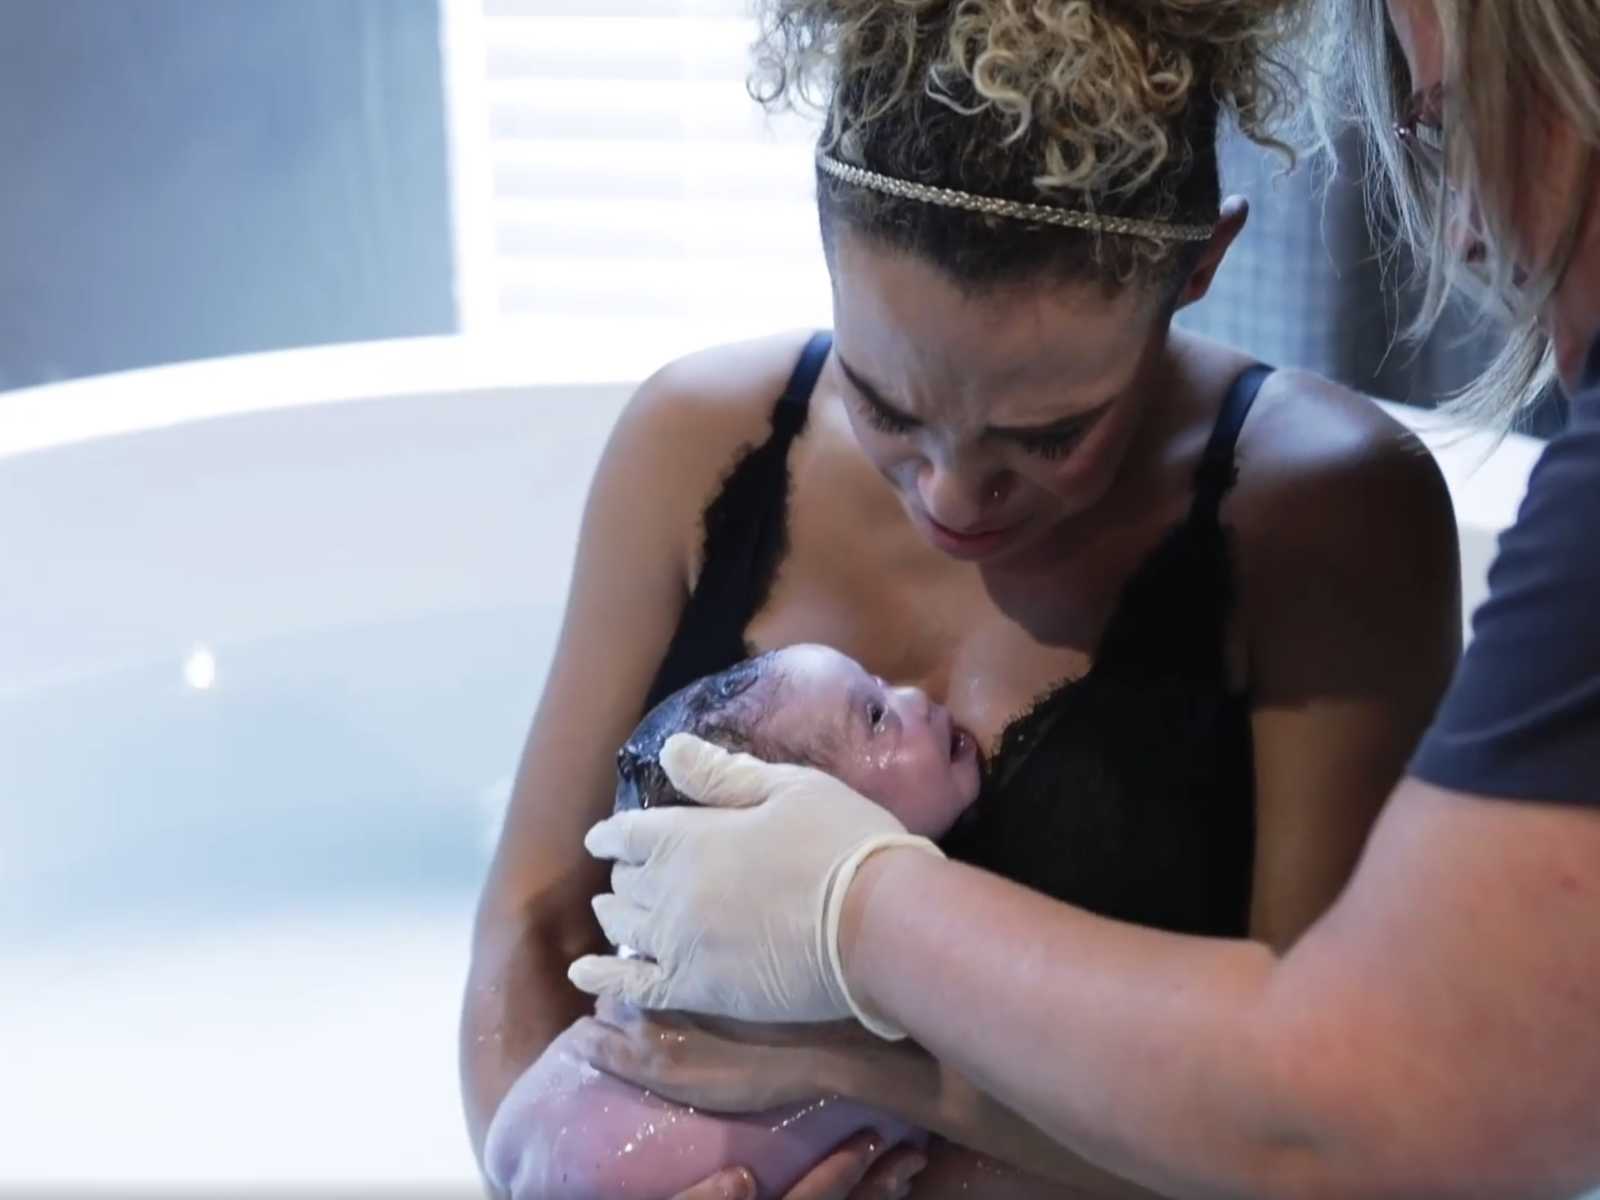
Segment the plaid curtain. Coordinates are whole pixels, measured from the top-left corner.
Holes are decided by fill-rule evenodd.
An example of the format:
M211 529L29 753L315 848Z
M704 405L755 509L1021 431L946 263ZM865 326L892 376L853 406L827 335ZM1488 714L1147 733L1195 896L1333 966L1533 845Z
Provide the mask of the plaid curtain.
M1356 145L1344 146L1337 175L1328 182L1326 167L1301 164L1288 173L1281 158L1232 133L1220 147L1224 192L1243 194L1251 201L1251 215L1205 300L1179 314L1179 325L1238 347L1275 366L1306 368L1381 398L1430 407L1470 380L1495 351L1494 339L1465 318L1450 316L1421 347L1403 343L1397 335L1415 310L1417 290L1404 286L1405 265L1382 266L1355 177Z

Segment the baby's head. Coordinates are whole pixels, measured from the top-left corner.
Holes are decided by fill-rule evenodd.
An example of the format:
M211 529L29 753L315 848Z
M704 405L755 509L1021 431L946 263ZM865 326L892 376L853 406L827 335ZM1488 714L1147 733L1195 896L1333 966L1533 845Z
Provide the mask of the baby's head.
M673 733L692 733L708 741L770 761L811 766L824 770L894 813L911 832L937 839L979 795L980 760L973 736L953 724L948 711L915 688L892 688L847 656L823 646L799 645L766 654L689 685L651 709L618 756L617 810L685 803L656 761L662 746Z

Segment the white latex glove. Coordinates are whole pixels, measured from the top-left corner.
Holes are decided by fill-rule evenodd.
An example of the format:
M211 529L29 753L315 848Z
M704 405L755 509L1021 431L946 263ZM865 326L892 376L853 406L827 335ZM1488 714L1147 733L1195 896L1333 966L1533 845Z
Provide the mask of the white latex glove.
M845 894L861 862L882 848L905 845L940 854L933 842L909 834L895 816L831 776L809 768L771 764L680 734L667 740L659 759L677 790L707 806L659 808L619 814L592 828L584 844L597 857L614 859L611 894L595 897L594 910L610 942L631 947L646 958L585 957L572 964L568 977L582 990L627 1001L642 1008L682 1010L763 1022L824 1021L853 1016L882 1038L899 1039L904 1032L860 1008L846 989L838 949L839 920Z

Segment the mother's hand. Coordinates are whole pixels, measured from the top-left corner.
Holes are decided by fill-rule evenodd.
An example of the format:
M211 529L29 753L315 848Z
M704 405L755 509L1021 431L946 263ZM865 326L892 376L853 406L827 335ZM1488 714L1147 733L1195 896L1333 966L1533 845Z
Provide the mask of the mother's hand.
M897 1200L910 1194L910 1180L926 1166L926 1157L918 1150L904 1146L890 1150L883 1141L868 1132L849 1139L788 1192L782 1200ZM742 1168L731 1168L676 1196L672 1200L756 1200L756 1184L750 1173Z
M644 1012L627 1005L601 1003L600 1018L584 1018L573 1028L574 1048L599 1069L667 1099L712 1112L751 1112L814 1099L821 1095L850 1092L851 1069L861 1055L884 1055L885 1045L855 1024L752 1028L748 1033L710 1029L676 1014Z

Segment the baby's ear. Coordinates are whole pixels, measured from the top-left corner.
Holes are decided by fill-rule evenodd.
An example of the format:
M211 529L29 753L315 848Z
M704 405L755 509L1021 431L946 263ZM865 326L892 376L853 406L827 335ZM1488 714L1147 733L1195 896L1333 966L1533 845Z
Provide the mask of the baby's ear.
M614 799L614 812L620 812L663 807L692 805L694 802L676 790L659 764L653 759L647 759L626 747L618 756L617 783Z
M643 806L651 808L679 806L696 806L696 802L677 790L659 763L652 763L648 772L649 783L640 790L644 793Z

